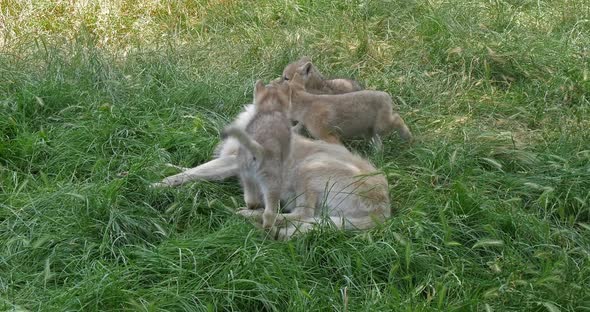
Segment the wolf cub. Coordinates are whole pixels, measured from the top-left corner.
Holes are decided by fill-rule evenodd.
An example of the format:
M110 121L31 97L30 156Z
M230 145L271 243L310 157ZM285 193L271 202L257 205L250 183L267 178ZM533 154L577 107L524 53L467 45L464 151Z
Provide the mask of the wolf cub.
M339 94L357 91L359 91L363 89L357 81L350 79L325 79L316 67L312 63L310 57L302 57L301 59L295 62L288 64L284 70L281 77L272 82L282 83L291 80L296 73L302 77L306 91L315 94Z
M287 116L289 101L285 92L279 92L279 88L286 88L286 86L265 86L260 80L255 84L254 101L256 112L244 130L238 125L230 125L224 131L224 135L234 137L240 144L237 156L240 180L244 191L244 199L248 209L255 209L261 206L261 198L264 204L263 223L264 228L271 228L278 212L283 182L282 178L284 165L290 153L291 139L291 132L290 121Z
M330 143L341 143L342 138L367 137L372 137L379 148L381 144L381 136L389 133L394 129L398 131L402 139L409 141L412 137L411 132L399 114L392 112L392 99L386 92L364 90L342 94L326 95L318 95L307 92L305 88L305 82L302 76L297 73L288 82L289 90L285 91L289 93L291 101L289 113L290 118L303 124L314 138L320 139Z

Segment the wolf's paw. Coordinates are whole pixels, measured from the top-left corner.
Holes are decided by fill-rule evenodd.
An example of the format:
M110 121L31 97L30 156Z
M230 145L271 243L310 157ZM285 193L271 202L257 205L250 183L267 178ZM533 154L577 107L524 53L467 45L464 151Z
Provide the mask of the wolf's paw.
M262 227L265 229L270 229L275 223L277 218L277 214L273 212L264 212L262 215Z
M243 208L239 210L235 213L237 214L248 219L258 219L261 221L262 221L262 217L264 210L262 209L256 209L254 210L252 209Z

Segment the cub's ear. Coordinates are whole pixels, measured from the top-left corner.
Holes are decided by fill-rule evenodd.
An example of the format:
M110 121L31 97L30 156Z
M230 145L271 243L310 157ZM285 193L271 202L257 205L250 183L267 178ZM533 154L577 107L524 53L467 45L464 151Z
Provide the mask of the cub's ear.
M291 96L291 91L288 85L286 88L282 88L281 92L278 93L278 97L281 110L284 112L288 112L290 110L291 102L290 100Z
M311 62L311 58L307 56L303 56L299 61L300 64L304 64L310 62Z
M300 67L298 72L302 75L306 77L310 75L313 66L311 62L308 62L306 63Z
M254 93L254 98L256 101L257 95L259 95L265 90L265 86L262 80L257 80L255 84Z
M255 90L257 93L263 91L265 88L265 86L262 80L257 80L255 84Z

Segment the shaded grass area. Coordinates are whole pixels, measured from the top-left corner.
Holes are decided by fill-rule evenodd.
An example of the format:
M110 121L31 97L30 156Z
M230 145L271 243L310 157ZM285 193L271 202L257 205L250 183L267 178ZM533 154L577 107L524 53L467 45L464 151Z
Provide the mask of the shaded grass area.
M0 308L11 310L258 310L489 310L582 311L590 305L590 201L589 5L584 1L362 1L152 2L136 1L89 3L36 1L7 3L1 6L0 114ZM250 100L255 79L275 79L286 64L302 55L309 55L327 76L352 76L368 88L389 91L418 140L411 145L403 144L393 135L385 139L383 153L375 154L366 142L351 142L348 146L373 161L388 177L394 215L391 221L372 231L343 233L325 228L288 242L274 242L232 213L243 202L235 179L220 183L197 183L170 190L149 190L148 184L174 172L163 166L164 162L193 166L210 159L221 129Z

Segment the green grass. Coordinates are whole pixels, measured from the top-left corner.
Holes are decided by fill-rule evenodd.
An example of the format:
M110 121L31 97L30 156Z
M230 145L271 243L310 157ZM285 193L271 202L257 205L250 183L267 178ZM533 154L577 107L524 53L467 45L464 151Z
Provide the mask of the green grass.
M0 1L0 310L108 310L361 311L472 310L497 311L590 311L590 5L587 0L441 1L103 1L30 1ZM381 227L365 232L341 232L323 228L289 242L274 242L232 212L243 203L238 182L196 183L174 189L152 190L147 185L175 172L162 164L169 162L190 167L208 160L219 138L219 130L250 101L255 79L274 80L287 63L308 54L327 76L355 77L368 88L391 92L417 140L412 146L403 144L394 136L387 137L383 153L376 155L365 141L348 145L373 161L388 177L394 217Z

